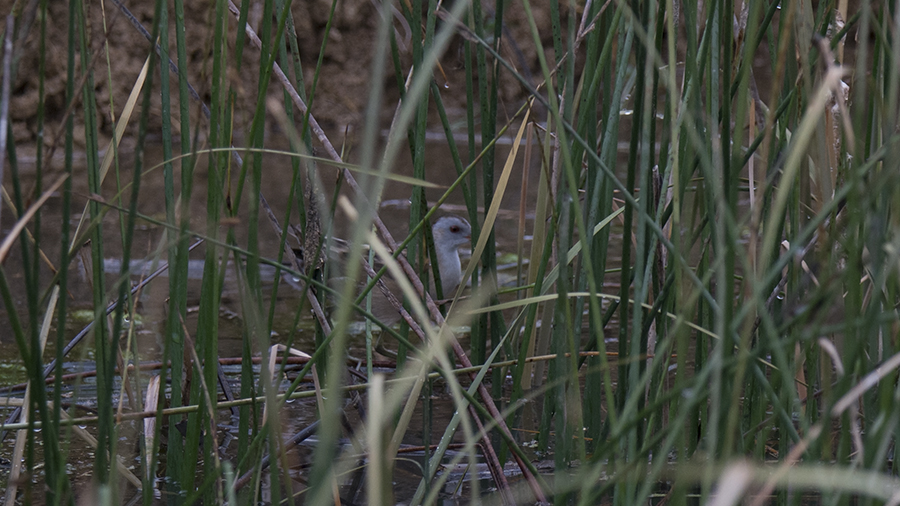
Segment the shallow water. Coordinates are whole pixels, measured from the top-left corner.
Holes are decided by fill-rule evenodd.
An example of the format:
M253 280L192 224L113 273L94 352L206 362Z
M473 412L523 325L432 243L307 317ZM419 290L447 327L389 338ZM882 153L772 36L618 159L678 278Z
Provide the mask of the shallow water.
M308 315L304 315L299 326L294 326L296 309L301 303L299 293L287 283L280 283L276 293L272 294L275 267L264 265L261 269L265 305L274 300L276 313L272 343L290 339L293 347L312 353L314 349L314 328ZM132 315L140 349L131 358L144 362L161 360L161 337L165 322L168 281L164 274L142 290L136 315ZM515 248L518 235L517 210L519 206L521 173L514 173L505 197L496 229L499 253L508 264L500 273L500 285L515 285ZM242 348L241 297L233 264L225 278L219 325L219 357L240 357ZM74 258L70 270L69 304L71 317L66 330L67 340L79 332L92 318L90 278L85 267L87 255ZM130 264L131 282L136 283L163 264L158 246L164 235L163 229L149 222L139 220ZM399 240L406 234L409 209L410 186L389 182L385 188L381 217ZM293 175L285 158L266 163L262 192L281 221L288 203L285 191ZM103 221L105 240L104 265L108 287L114 282L121 269L119 222L115 213L109 213ZM13 339L3 336L0 342L0 389L27 380ZM139 204L140 213L164 220L162 173L158 170L145 174ZM42 246L50 259L59 259L57 229L49 224L59 222L62 215L60 195L54 195L44 209ZM315 421L316 413L314 399L300 399L288 403L282 415L287 436ZM430 181L446 186L456 178L449 154L440 153L441 145L428 145L432 162L428 168ZM96 393L93 378L88 377L68 384L63 398L89 409L95 405ZM61 368L64 375L93 369L92 345L89 339L76 348ZM192 255L188 271L189 307L197 305L204 265L202 245ZM75 444L69 457L78 474L89 475L93 460L89 448ZM260 252L272 258L276 258L279 239L267 223L260 223ZM87 191L83 167L74 179L73 229L77 224ZM441 386L437 386L433 415L435 420L449 420L455 407ZM404 472L401 465L396 476L397 500L414 491L418 481L415 473ZM195 199L190 202L191 228L204 231L205 201ZM7 272L15 273L10 281L14 287L22 287L21 269L10 268L22 259L15 250L7 265ZM457 191L443 208L445 212L465 214L461 192ZM237 420L224 410L221 415L223 434L236 435ZM365 357L364 340L361 334L351 342L350 356ZM224 368L234 390L239 391L239 365ZM161 159L161 150L151 146L147 153L149 167ZM204 169L199 167L194 192L205 192ZM0 456L8 459L14 438L8 437L0 447ZM417 414L409 432L412 438L421 433L421 414ZM234 227L239 245L245 243L246 224ZM189 330L196 328L196 311L189 310L186 326ZM121 450L130 460L135 455L130 445L122 445ZM443 427L437 423L433 429L433 443L440 437ZM8 315L0 311L0 328L8 328ZM429 189L426 193L431 202L444 191ZM340 221L335 224L338 235L346 233L346 223ZM322 168L324 184L328 186L331 169ZM43 287L51 281L48 270L42 270ZM4 213L3 231L10 228L9 213ZM531 183L529 200L534 201L537 184ZM409 167L398 165L397 173L409 175ZM235 443L223 448L227 456L236 449ZM502 160L508 148L500 147L497 158ZM143 385L155 371L147 371L142 376ZM5 419L11 410L0 409L0 415ZM131 175L123 172L121 179L129 182ZM534 180L537 168L530 170L529 178ZM114 191L109 180L106 188L111 195ZM53 356L52 344L45 356ZM486 479L481 489L492 486ZM302 444L297 455L306 453ZM534 216L528 216L528 230ZM241 205L246 209L246 194ZM122 426L122 434L130 431ZM485 477L475 473L480 481ZM450 482L458 485L458 478Z

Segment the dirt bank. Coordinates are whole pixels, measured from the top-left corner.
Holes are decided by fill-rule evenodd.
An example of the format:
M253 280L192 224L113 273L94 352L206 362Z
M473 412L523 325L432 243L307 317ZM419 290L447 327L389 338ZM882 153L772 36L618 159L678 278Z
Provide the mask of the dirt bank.
M322 125L332 131L353 130L361 126L370 84L371 54L376 36L378 18L375 1L339 1L326 46L313 111ZM111 2L106 3L104 12L99 2L92 2L87 30L94 73L94 90L101 114L99 121L101 135L108 138L113 130L112 110L119 115L150 50L150 43L133 25L128 16ZM44 83L46 99L47 143L61 127L66 110L65 97L68 8L64 2L50 2ZM37 133L40 18L32 26L21 52L11 104L14 137L18 146L25 147L35 141ZM208 104L212 61L214 3L210 2L185 2L185 24L187 28L187 74L190 82ZM323 41L331 0L293 1L293 16L297 26L297 39L304 75L311 80ZM255 99L259 59L256 49L244 50L244 57L239 70L236 61L229 62L232 86L237 90L239 106L235 122L237 132L250 124L249 112ZM441 72L436 72L436 80L445 85L444 100L449 111L460 113L465 103L462 39L458 34L441 61ZM519 12L506 12L504 35L510 42L504 49L508 59L529 72L537 72L536 55L524 16ZM125 4L137 21L150 30L153 18L153 2L129 2ZM399 94L393 71L386 72L385 121L389 120ZM521 88L512 78L506 78L500 87L502 104L518 104L523 94ZM150 127L152 132L159 132L161 121L159 94L154 94L154 106ZM393 25L401 44L415 36L395 17ZM249 14L250 26L259 26L262 10L261 3L254 3ZM237 21L230 17L228 25L231 56L235 46ZM538 14L537 19L542 33L549 34L549 17ZM84 125L83 109L79 106L75 111L76 123ZM404 73L409 67L411 55L408 49L403 54ZM12 2L5 0L0 5L3 14L10 12ZM280 88L274 84L269 88L271 96L280 96ZM178 123L177 105L173 107L175 129ZM158 69L153 88L159 89ZM546 12L546 6L538 5L538 12ZM170 78L174 92L178 84Z

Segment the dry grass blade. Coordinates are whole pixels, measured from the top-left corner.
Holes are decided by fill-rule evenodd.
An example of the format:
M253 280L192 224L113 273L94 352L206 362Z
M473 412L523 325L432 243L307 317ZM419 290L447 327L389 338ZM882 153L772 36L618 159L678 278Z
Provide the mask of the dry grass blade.
M19 219L0 244L0 264L5 260L12 246L19 235L25 228L27 224L35 214L60 187L68 177L68 174L63 174L42 194L40 198L31 205L28 209Z
M111 139L105 150L105 154L100 168L101 181L104 180L113 162L120 143L129 125L146 79L150 61L149 56L143 66L129 95L122 112L116 122L116 127L113 140Z
M144 467L145 465L145 476L149 480L155 476L155 472L151 464L153 460L153 452L155 447L156 427L156 419L148 417L144 419L143 425L145 446L146 449ZM154 375L148 383L144 403L144 412L152 412L157 410L160 396L160 391L161 379L159 375Z

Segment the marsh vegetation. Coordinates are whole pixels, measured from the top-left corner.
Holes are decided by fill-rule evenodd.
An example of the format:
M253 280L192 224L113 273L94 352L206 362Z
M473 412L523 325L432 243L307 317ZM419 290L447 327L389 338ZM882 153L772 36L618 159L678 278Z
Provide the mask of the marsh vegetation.
M900 503L900 482L893 461L900 424L900 113L900 12L895 3L861 0L726 1L424 2L150 2L143 4L23 1L5 7L0 92L0 224L1 486L6 504L457 504L573 504ZM458 288L440 287L432 223L444 215L460 216L455 232L470 235ZM399 323L386 326L372 306L393 298L401 305Z

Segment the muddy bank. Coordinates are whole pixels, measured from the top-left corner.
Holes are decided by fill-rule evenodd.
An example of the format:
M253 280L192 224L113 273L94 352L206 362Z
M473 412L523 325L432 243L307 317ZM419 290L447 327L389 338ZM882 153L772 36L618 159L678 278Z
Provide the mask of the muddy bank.
M338 2L331 31L325 41L326 25L331 7L330 0L294 1L292 7L303 74L306 78L308 91L321 47L326 46L313 106L314 113L323 127L333 132L353 131L361 127L371 81L371 51L374 46L378 22L376 3L367 1ZM101 113L98 121L101 137L111 137L113 125L134 85L151 47L148 41L134 26L128 15L108 2L104 13L99 2L92 2L86 34L89 41L94 78L93 91ZM66 110L65 95L69 13L66 3L50 2L47 24L47 46L44 76L46 129L45 142L51 143L62 126ZM37 139L37 130L40 42L40 21L37 17L22 47L11 103L13 134L17 145L25 149ZM212 59L214 4L210 2L185 2L185 15L188 79L205 102L209 103ZM236 131L248 127L255 100L259 62L259 52L251 48L246 50L239 68L236 59L229 62L231 85L237 93ZM457 35L444 55L435 78L444 88L445 105L450 113L464 114L465 99L462 37ZM524 15L517 9L504 13L505 57L532 76L537 72L537 57ZM392 22L401 46L404 72L408 70L411 60L410 43L415 37L397 14ZM393 71L385 72L384 123L388 123L399 95ZM506 74L499 88L501 103L519 105L524 94L521 86ZM150 31L153 21L153 2L125 2L134 19ZM154 93L150 135L158 135L162 119L159 93ZM547 5L538 5L536 17L542 34L550 34ZM231 16L228 25L229 57L234 58L238 22ZM263 5L254 2L248 16L250 26L259 26ZM80 106L74 109L79 130L83 131L84 117ZM174 14L170 14L170 48L174 53ZM192 102L192 124L201 117L196 102ZM179 119L177 105L172 107L173 125L177 132ZM271 96L281 97L280 87L273 83L268 91ZM9 13L13 2L0 2L0 13ZM158 65L153 84L155 90L160 90ZM168 73L173 92L177 93L177 81ZM485 7L485 23L491 22L492 11Z

